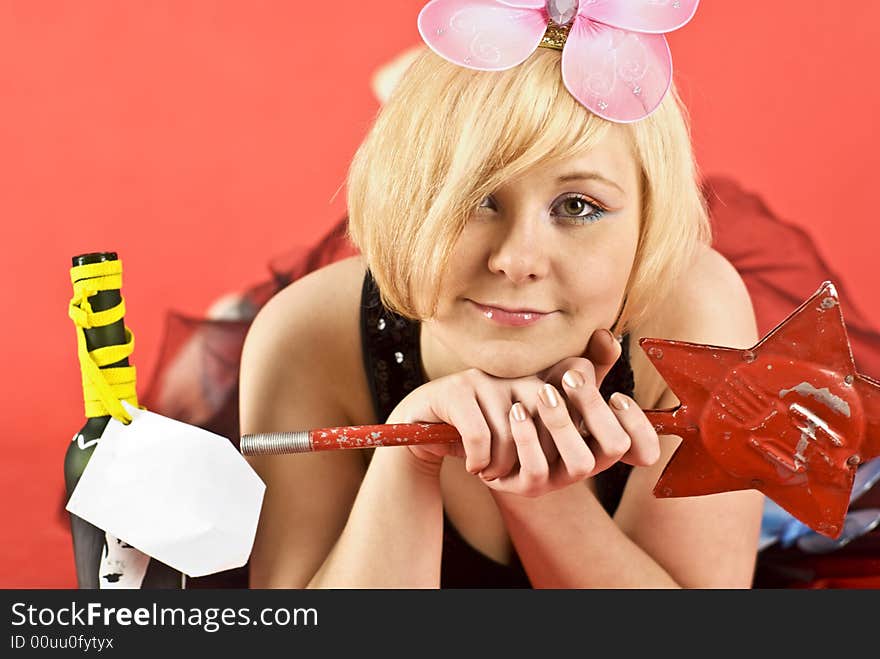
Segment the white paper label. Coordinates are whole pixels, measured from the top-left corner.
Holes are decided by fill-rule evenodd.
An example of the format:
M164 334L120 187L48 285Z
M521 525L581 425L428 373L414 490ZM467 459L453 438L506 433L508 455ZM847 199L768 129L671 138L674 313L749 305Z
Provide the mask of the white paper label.
M266 486L228 439L205 430L122 403L134 419L127 426L113 418L109 422L66 506L67 510L145 553L191 577L196 577L242 566L247 562L252 548Z

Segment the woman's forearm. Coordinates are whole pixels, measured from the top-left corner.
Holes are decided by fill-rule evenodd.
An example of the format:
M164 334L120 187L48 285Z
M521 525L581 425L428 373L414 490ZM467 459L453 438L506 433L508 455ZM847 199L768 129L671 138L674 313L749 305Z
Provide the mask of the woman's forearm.
M493 491L495 499L526 572L535 588L679 588L679 584L647 553L626 536L583 483L576 483L568 487L534 498Z
M418 460L406 447L385 447L375 451L356 498L344 529L329 555L308 585L312 588L439 588L442 541L442 501L438 469Z

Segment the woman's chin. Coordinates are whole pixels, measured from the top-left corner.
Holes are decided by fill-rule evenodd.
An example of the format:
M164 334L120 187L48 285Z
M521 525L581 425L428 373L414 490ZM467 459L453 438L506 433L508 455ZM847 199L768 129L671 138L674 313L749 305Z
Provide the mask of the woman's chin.
M551 365L540 362L530 360L525 362L522 358L510 358L506 359L496 359L488 360L476 367L486 373L495 377L510 379L533 376L543 370L547 369Z

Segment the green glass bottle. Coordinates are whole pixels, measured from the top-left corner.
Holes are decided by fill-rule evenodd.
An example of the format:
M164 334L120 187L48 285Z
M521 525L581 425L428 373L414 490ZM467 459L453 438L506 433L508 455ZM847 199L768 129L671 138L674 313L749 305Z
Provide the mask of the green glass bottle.
M75 515L71 514L71 528L78 585L81 590L112 586L123 576L119 571L124 569L126 551L137 551ZM67 449L64 461L64 471L66 490L69 498L77 484L92 454L111 418L108 414L91 416L87 412L85 424L74 436ZM91 351L100 348L127 344L124 317L108 324L83 329L87 349ZM140 588L180 589L184 587L184 577L180 572L154 559L150 560ZM115 308L122 301L121 292L117 287L109 290L98 290L87 299L93 313ZM98 252L74 256L71 264L75 267L119 260L115 252ZM130 365L128 357L100 368L126 367ZM118 557L122 560L112 560L113 568L107 569L108 557ZM75 274L72 282L82 281ZM108 546L108 540L113 543L113 547Z

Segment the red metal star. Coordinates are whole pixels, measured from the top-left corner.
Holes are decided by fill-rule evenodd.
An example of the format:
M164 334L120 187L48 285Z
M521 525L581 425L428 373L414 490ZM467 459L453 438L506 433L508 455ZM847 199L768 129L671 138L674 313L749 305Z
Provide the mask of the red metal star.
M646 411L659 434L676 434L683 439L654 488L654 495L660 498L703 495L756 488L815 531L834 538L841 534L858 464L880 455L880 382L857 373L834 285L826 281L816 293L751 349L747 350L649 338L641 339L640 345L682 404L675 409Z

